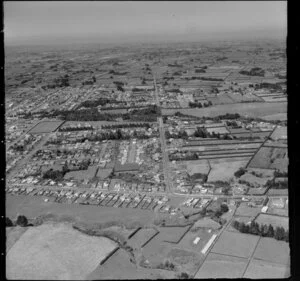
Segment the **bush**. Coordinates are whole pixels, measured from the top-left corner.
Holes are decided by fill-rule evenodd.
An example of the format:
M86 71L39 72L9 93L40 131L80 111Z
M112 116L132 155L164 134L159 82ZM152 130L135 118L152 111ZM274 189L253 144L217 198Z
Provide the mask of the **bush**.
M17 218L16 224L22 227L26 227L28 225L28 221L26 217L27 216L19 215Z
M239 178L246 173L246 169L242 168L239 169L239 170L234 173L234 176L238 178Z
M11 218L10 220L7 216L6 219L6 227L12 227L13 226L13 222L11 220Z

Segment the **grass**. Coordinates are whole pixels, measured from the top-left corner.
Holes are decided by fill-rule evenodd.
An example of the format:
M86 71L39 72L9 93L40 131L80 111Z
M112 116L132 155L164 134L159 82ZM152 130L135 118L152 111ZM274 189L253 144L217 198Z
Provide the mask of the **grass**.
M266 214L261 213L256 219L255 221L260 224L265 224L269 225L270 224L274 227L281 227L281 225L284 229L288 229L289 227L289 218L287 217L283 217L274 215Z
M208 182L218 181L218 180L222 181L226 181L233 177L235 172L241 167L244 167L247 163L249 159L249 157L244 159L231 158L227 158L215 160L210 160L211 170L208 176Z
M257 259L272 262L281 264L285 265L289 265L290 263L290 252L289 243L283 242L285 241L278 241L272 238L262 237L259 242L256 249L254 254L254 258Z
M29 228L25 227L22 227L16 226L14 227L6 227L6 252L8 253L9 251L13 246L21 237L27 230Z
M114 208L84 205L78 204L62 204L54 202L45 202L39 197L26 196L22 195L14 196L7 194L6 197L6 215L11 218L16 217L18 213L30 218L34 218L43 215L49 214L60 217L66 216L73 218L74 222L98 223L102 223L114 221L121 221L127 224L132 224L132 228L136 228L137 226L149 224L153 221L155 215L152 211L146 210L126 208L118 209L120 208Z
M163 109L162 112L164 114L173 114L178 111L182 113L198 117L206 116L210 117L214 117L222 114L231 113L238 113L242 115L247 115L251 117L262 117L280 113L287 113L287 102L277 103L263 103L255 102L253 103L248 103L226 104L214 106L208 108L194 109L170 109L172 110Z
M238 216L254 217L258 214L260 213L261 209L262 208L252 207L247 206L247 203L244 202L243 201L237 209L235 215Z
M231 255L237 257L245 258L249 258L251 255L259 239L259 237L257 236L239 233L224 231L217 241L213 247L211 251L211 252L226 255Z
M247 265L247 260L242 258L233 257L210 253L198 272L195 277L196 279L201 278L241 278L244 270Z
M62 121L43 121L45 122L41 122L29 131L29 133L49 133L55 131L62 123Z
M117 246L107 238L99 238L86 236L75 230L69 225L63 224L44 224L37 227L33 227L27 230L9 252L7 256L7 279L50 279L54 280L63 279L82 279L95 269L101 260Z
M249 265L243 277L246 278L258 279L271 278L288 278L290 275L290 270L289 266L281 265L280 265L276 263L272 263L264 261L258 260L252 260Z

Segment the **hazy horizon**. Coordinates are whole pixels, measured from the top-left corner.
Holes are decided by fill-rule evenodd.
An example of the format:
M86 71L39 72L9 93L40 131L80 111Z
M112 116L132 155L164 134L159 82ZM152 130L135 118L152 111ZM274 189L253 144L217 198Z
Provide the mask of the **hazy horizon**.
M79 43L92 43L115 44L140 42L138 43L175 42L192 42L214 40L221 40L275 38L285 39L287 31L287 5L286 1L238 2L165 2L91 2L4 2L4 33L6 45L49 45Z

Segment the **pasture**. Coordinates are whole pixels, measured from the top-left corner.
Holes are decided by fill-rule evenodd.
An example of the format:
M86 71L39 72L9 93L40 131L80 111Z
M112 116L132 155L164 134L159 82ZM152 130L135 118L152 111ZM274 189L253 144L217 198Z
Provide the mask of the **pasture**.
M250 263L243 277L244 278L258 279L273 278L288 278L290 275L290 270L289 266L283 265L278 264L260 260L257 260L253 259Z
M220 180L221 181L226 181L233 177L235 172L241 167L245 167L245 166L249 160L249 156L244 158L231 158L215 159L211 159L210 162L211 168L212 168L208 176L208 182L212 182Z
M236 257L220 255L214 253L210 253L205 261L200 268L195 277L197 279L208 278L206 279L215 278L241 278L244 271L247 265L247 259Z
M259 237L254 235L232 232L224 231L217 241L213 247L211 251L211 253L215 253L224 255L228 255L243 258L249 258L251 255L259 239Z
M289 243L282 241L278 241L273 238L262 237L260 240L254 253L254 259L262 260L281 264L288 265L290 264L290 252Z
M32 128L32 129L28 132L33 134L36 133L48 133L53 132L64 122L62 121L42 121Z
M270 224L274 227L282 227L287 230L289 229L289 218L287 217L283 217L275 215L260 213L262 214L259 214L255 221L260 224L265 224L269 225Z
M7 279L38 279L67 280L71 279L76 280L82 280L91 272L95 269L101 260L116 247L115 243L106 238L92 237L81 233L73 229L71 225L61 224L45 224L28 229L9 251L7 255L6 261Z

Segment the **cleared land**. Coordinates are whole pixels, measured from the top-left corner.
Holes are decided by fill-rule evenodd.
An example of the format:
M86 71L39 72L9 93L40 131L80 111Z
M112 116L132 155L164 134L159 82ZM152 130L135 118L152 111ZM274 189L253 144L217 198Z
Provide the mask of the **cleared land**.
M288 265L290 264L290 252L289 243L282 241L278 241L272 238L262 237L259 242L255 251L254 256L255 259L261 260Z
M243 277L246 278L258 279L269 278L288 278L290 275L290 270L289 266L282 265L275 263L271 263L266 261L256 260L252 260L249 265Z
M49 133L54 131L64 122L62 121L43 121L38 124L29 131L29 133Z
M100 261L104 259L106 255L116 247L115 243L106 238L94 237L85 235L73 229L71 225L59 224L44 224L37 227L33 227L27 230L11 249L7 255L6 261L7 279L40 279L65 280L72 279L81 280L96 268Z
M289 227L289 221L288 217L283 217L275 215L265 214L261 213L256 219L256 222L260 224L265 224L269 225L270 224L274 227L283 227L284 229L288 229Z
M245 234L225 231L221 235L212 249L211 252L225 255L229 255L237 257L248 258L250 257L259 239L259 237L254 235Z
M227 256L211 253L210 253L198 272L195 277L196 279L201 278L241 278L244 271L247 265L247 259L235 257Z

